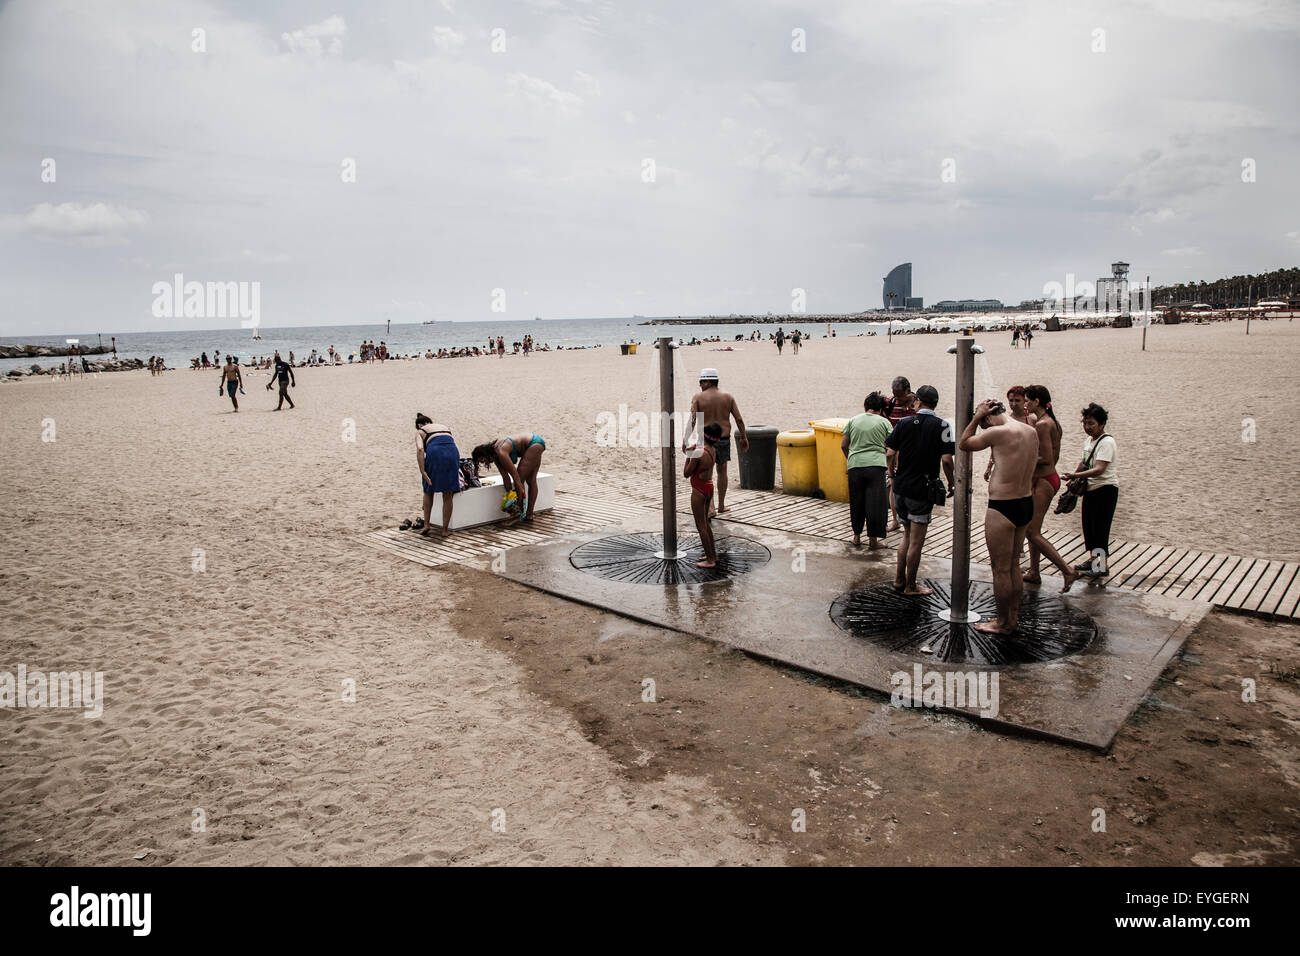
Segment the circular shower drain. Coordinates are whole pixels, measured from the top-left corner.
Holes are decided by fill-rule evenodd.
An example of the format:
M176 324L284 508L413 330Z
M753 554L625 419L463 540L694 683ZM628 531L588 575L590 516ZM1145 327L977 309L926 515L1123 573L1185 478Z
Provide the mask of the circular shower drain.
M605 579L629 583L660 585L699 584L723 580L749 571L770 560L770 553L766 547L752 540L735 536L722 536L714 538L719 560L715 568L697 568L694 564L704 558L703 550L698 535L678 535L678 558L667 559L662 556L664 546L662 534L647 532L606 537L578 546L570 555L571 564L579 570Z
M841 628L888 650L947 663L970 663L995 666L1048 661L1075 654L1087 647L1097 635L1097 626L1088 615L1069 606L1060 597L1026 588L1022 601L1018 633L1011 635L994 635L975 630L969 623L950 623L938 616L950 606L949 582L928 579L919 583L933 591L929 596L906 596L894 590L891 583L850 591L837 598L830 607L830 618ZM992 586L982 582L969 583L969 608L988 621L996 615Z

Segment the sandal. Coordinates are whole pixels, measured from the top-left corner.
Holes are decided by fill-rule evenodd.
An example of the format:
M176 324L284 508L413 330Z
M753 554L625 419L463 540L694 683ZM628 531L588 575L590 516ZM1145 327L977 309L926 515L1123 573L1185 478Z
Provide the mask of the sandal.
M399 526L399 531L404 531L409 529L412 527L412 523L411 519L405 519Z
M425 523L423 518L417 518L411 526L411 530L419 530L425 527Z

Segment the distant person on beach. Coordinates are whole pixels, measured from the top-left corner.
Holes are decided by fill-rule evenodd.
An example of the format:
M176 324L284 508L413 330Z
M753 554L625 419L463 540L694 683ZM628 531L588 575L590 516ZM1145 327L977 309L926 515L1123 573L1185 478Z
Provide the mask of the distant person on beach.
M1017 325L1013 326L1012 345L1013 348L1018 348L1021 335L1020 327Z
M692 399L689 417L683 438L692 434L698 420L702 420L702 427L717 423L722 432L714 446L717 475L716 483L717 507L710 505L710 517L726 511L725 498L728 486L727 464L731 459L731 419L735 420L738 447L742 451L748 451L749 444L744 422L733 396L718 389L719 376L716 368L704 368L700 374L700 390Z
M775 335L775 341L778 351L778 355L782 354L783 347L786 337L783 328L779 327Z
M497 352L498 358L503 358L505 354L505 348L503 336L497 336Z
M897 567L894 584L895 589L907 595L924 595L932 593L930 589L917 586L916 580L923 544L934 504L930 493L942 467L946 480L948 497L952 497L954 482L953 456L955 448L948 424L934 412L939 398L938 390L928 384L917 389L915 395L921 406L915 415L903 419L894 427L886 441L887 468L891 477L896 514L902 523L903 541L899 544Z
M864 400L864 412L846 422L841 445L846 461L853 545L860 546L864 522L869 540L869 549L874 550L881 546L880 539L885 538L889 512L885 442L892 429L884 413L886 401L880 391L873 391Z
M434 494L442 494L442 518L441 537L447 537L454 504L454 496L460 489L460 475L459 452L450 432L445 426L435 423L422 413L417 413L416 419L417 439L417 462L422 480L423 500L423 526L419 533L427 537L431 534L430 516Z
M506 437L476 446L471 453L475 475L479 476L479 464L495 465L502 477L504 494L514 490L520 500L519 521L524 522L531 520L538 492L537 478L546 444L544 440L537 432Z
M1024 332L1022 337L1023 337L1026 349L1030 348L1032 344L1033 334L1032 327L1027 327Z
M795 329L791 334L792 354L799 354L802 336L799 330Z
M1088 437L1084 445L1083 457L1076 471L1062 474L1061 478L1068 481L1077 478L1087 478L1087 486L1081 500L1081 515L1083 535L1091 560L1075 565L1075 570L1091 574L1105 574L1108 564L1110 530L1118 500L1117 459L1117 446L1114 438L1105 431L1108 419L1107 410L1095 403L1091 403L1081 412L1083 429Z
M958 444L962 451L972 452L992 447L999 451L999 466L989 486L989 497L985 520L985 540L992 568L996 615L992 621L982 621L973 625L975 629L992 634L1011 634L1017 630L1024 583L1017 564L1034 512L1032 482L1039 455L1039 439L1035 428L1006 416L1006 407L994 399L987 399L978 405Z
M210 368L211 366L206 351L201 354L201 364L203 368Z
M714 492L712 474L716 459L717 444L722 436L722 427L715 422L706 425L702 432L704 444L702 448L693 445L685 449L687 457L682 476L688 478L692 489L691 505L705 558L695 563L698 568L716 568L718 561L715 542L711 527L709 510Z
M1039 451L1032 483L1034 514L1026 537L1030 562L1029 570L1024 576L1025 584L1041 584L1040 563L1043 555L1060 571L1065 582L1062 591L1068 591L1078 576L1042 533L1042 524L1061 483L1056 467L1059 457L1063 430L1052 409L1050 392L1044 385L1032 385L1024 387L1025 411L1039 438Z
M891 397L887 399L884 414L888 419L892 427L896 427L899 421L914 414L917 406L915 396L911 391L909 380L903 376L896 376L891 384ZM895 506L894 495L888 495L892 521L888 531L898 531L901 527Z
M1013 420L1031 425L1035 425L1035 418L1027 413L1026 409L1025 386L1013 385L1006 394L1008 410L1007 414ZM994 470L996 463L996 453L991 450L988 464L983 475L984 480L988 482Z
M238 412L239 408L236 395L237 389L242 391L242 374L239 367L232 356L228 354L226 364L222 370L222 383L219 387L219 395L221 394L223 387L231 400L234 412Z
M281 410L284 402L288 401L291 409L296 407L288 392L290 386L296 387L292 366L282 360L277 349L274 356L273 377L272 381L267 383L268 392L277 381L279 388L279 402L275 410Z

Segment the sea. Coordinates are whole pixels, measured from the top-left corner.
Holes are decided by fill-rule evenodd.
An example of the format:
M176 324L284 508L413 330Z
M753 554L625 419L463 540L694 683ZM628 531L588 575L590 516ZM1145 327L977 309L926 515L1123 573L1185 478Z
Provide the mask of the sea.
M84 346L115 344L119 358L162 356L169 368L188 368L195 357L234 354L243 364L278 351L286 360L291 351L296 362L308 357L313 348L325 354L332 345L345 360L358 352L362 341L387 342L390 356L477 346L485 349L489 338L503 337L508 347L530 333L538 347L562 348L616 347L623 343L648 343L665 334L684 340L718 336L727 341L747 337L757 329L764 338L780 324L787 333L796 327L814 339L828 336L828 325L813 319L791 322L775 318L755 324L646 325L643 317L548 319L525 321L445 321L432 324L344 325L259 329L261 340L253 339L254 330L241 328L88 333L0 337L0 345L26 344L65 347L69 338ZM837 338L886 333L884 322L837 322L829 325ZM62 357L0 359L0 375L15 367L60 365ZM925 328L931 324L922 319L894 320L893 330Z

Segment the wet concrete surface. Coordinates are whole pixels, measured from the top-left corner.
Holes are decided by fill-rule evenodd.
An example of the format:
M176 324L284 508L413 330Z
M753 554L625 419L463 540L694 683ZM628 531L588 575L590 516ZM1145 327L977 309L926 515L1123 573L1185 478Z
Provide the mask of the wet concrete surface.
M1079 653L1051 661L998 666L946 664L922 653L896 651L843 630L831 619L830 607L843 593L893 580L895 551L854 549L837 541L718 522L714 533L754 540L771 550L771 560L731 579L702 584L654 585L607 580L577 569L569 558L575 548L605 535L578 534L508 551L501 575L519 583L630 618L720 642L744 651L922 705L966 715L991 730L1028 733L1104 751L1197 624L1212 610L1207 605L1160 596L1078 584L1063 598L1070 608L1092 616L1098 636ZM942 558L923 558L918 578L949 579L950 563ZM996 685L996 699L972 700L955 696L956 687L974 688L979 681L989 694ZM972 581L991 581L988 567L971 566Z

